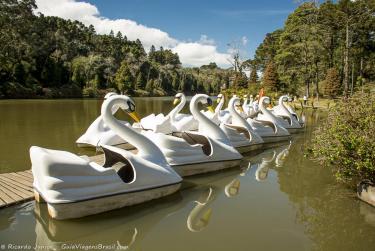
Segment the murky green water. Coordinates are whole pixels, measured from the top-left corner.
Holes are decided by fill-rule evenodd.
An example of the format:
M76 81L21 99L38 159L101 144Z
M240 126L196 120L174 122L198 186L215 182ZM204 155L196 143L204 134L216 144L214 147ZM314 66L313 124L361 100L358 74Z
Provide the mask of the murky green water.
M316 111L306 114L308 129L303 133L294 136L291 144L268 149L257 155L245 158L240 167L221 172L190 178L184 181L182 190L171 196L139 205L76 220L58 221L49 219L45 205L36 205L32 202L0 210L0 250L20 249L29 250L36 246L38 250L188 250L369 250L375 250L375 209L357 200L352 192L337 184L328 170L303 157L303 152L311 137L311 128L324 118L324 114ZM0 101L1 134L0 147L0 172L29 169L28 149L30 144L82 153L88 153L75 147L74 141L98 114L101 101L89 100L55 100L51 101ZM141 115L169 110L171 106L171 99L166 98L158 99L136 99L137 109ZM7 245L27 245L17 247Z

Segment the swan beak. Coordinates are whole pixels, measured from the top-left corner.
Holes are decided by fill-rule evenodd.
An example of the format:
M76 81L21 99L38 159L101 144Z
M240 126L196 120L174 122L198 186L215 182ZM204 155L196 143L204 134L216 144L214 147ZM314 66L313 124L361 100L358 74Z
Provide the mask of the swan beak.
M240 112L244 112L243 107L241 106L237 106L237 108L238 108Z
M179 100L180 99L175 98L173 102L173 104L174 106L178 104Z
M139 123L140 121L140 119L137 113L135 112L131 112L129 113L128 113L131 118L135 121Z
M215 113L215 111L213 107L214 106L208 106L207 108L210 112Z

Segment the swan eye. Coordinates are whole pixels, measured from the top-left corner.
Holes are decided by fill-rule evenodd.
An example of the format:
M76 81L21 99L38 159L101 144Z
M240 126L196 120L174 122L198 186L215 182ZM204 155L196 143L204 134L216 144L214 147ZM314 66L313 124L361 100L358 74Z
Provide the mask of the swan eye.
M213 102L211 98L207 98L207 104L208 106L212 106L213 104Z
M135 110L135 104L132 102L128 100L127 103L128 107L129 108L125 110L128 112L134 112Z

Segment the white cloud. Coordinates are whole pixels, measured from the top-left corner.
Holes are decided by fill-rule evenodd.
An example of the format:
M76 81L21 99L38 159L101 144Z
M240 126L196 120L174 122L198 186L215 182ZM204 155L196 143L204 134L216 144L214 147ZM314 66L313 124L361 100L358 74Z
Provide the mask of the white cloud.
M248 42L248 38L245 36L244 35L241 39L242 45L245 46L246 46Z
M132 40L140 39L147 50L153 45L157 48L161 46L171 49L179 54L182 64L188 66L200 66L211 62L215 62L220 66L225 67L229 66L228 59L231 54L218 52L214 39L209 39L207 35L201 35L200 41L194 42L189 42L181 41L169 36L169 34L159 29L145 26L129 19L111 19L101 16L99 11L96 6L86 2L74 0L35 0L38 7L37 11L47 16L57 16L66 19L77 20L87 25L93 25L99 34L107 34L112 30L116 33L119 31L129 39Z

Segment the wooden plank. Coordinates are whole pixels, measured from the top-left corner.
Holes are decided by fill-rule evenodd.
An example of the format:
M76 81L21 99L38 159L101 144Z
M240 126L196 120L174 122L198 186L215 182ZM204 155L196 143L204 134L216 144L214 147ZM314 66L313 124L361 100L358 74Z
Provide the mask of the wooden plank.
M13 188L14 193L15 193L22 197L28 197L33 196L33 190L29 188L25 188L21 187L17 184L11 183L7 183L8 187Z
M7 194L7 193L2 190L1 185L0 188L0 195L1 199L7 204L10 204L14 202L14 199L12 198L8 195Z
M0 183L0 184L2 187L3 191L8 190L8 195L16 200L23 200L29 198L33 196L33 193L29 191L21 189L13 184L9 184Z
M32 179L32 173L20 172L18 172L18 174L30 179Z
M23 200L23 198L15 193L13 193L12 189L8 189L10 188L5 186L1 183L0 184L0 189L5 193L3 194L7 196L11 199L9 200L11 201L7 202L8 204L13 203L20 200Z
M34 198L33 189L33 178L31 170L26 171L9 173L0 174L0 208L22 202L33 199Z
M11 173L5 173L1 175L0 176L1 177L5 177L23 185L30 187L32 187L33 183L31 181L27 181Z
M1 175L0 178L0 180L2 180L9 183L21 188L22 189L29 191L33 191L32 187L30 185L26 185L21 183L18 181L14 179L12 179L4 175Z
M1 174L0 176L12 177L13 178L17 180L19 180L29 184L33 182L33 180L31 179L18 174L19 173L7 173L5 174Z
M3 207L7 205L5 201L3 201L0 197L0 208ZM0 196L1 196L1 195L0 194Z

